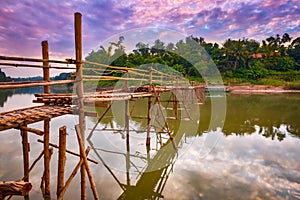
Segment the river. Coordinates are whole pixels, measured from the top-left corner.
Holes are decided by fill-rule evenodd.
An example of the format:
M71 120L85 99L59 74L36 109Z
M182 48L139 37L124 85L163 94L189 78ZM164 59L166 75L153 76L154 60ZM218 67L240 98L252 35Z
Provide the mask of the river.
M125 149L125 139L122 108L117 105L97 127L90 140L85 140L86 144L93 147L89 157L98 161L98 165L90 163L100 199L135 199L154 197L165 199L300 199L300 94L249 95L227 94L226 107L226 116L223 127L214 128L209 130L211 101L207 98L205 103L197 106L200 113L199 119L190 124L187 120L168 119L169 130L183 132L179 139L175 137L178 152L169 142L167 133L158 138L152 129L151 136L151 147L147 155L145 144L145 133L138 130L146 131L146 123L145 119L134 118L133 115L142 117L148 114L143 110L147 104L146 99L136 103L130 122L130 154ZM21 179L23 174L21 138L18 130L0 131L0 180L5 181ZM51 142L58 144L58 128L66 124L68 133L67 144L68 149L78 152L77 141L74 130L74 126L77 122L77 116L69 115L51 119ZM10 94L1 105L0 112L35 105L31 103L34 98L33 94ZM30 195L30 199L42 199L42 195L39 187L44 163L40 160L30 174L30 182L34 185ZM31 164L42 150L42 144L35 141L41 137L30 133L30 158ZM51 195L55 199L57 168L57 150L54 150L51 161ZM80 199L80 182L78 174L65 194L65 199ZM68 177L77 163L79 158L68 155L65 176ZM96 123L95 118L87 117L87 134ZM43 123L38 122L29 126L41 129ZM88 185L87 191L88 199L92 199L92 193ZM162 163L161 158L168 154L167 161ZM160 156L157 161L153 161L159 151ZM101 114L105 110L101 108L96 110ZM196 122L196 132L192 129ZM18 196L11 199L24 199ZM173 111L165 110L167 115ZM197 109L188 111L192 114ZM208 145L208 140L214 140ZM148 173L142 173L146 168ZM147 166L152 165L151 171Z

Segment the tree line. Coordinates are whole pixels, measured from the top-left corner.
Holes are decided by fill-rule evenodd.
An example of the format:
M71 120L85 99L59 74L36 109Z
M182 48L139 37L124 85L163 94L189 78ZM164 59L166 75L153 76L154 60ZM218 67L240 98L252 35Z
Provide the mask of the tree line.
M103 45L96 51L92 50L84 60L115 66L135 67L150 63L153 65L163 64L172 68L191 80L204 81L205 74L210 74L214 64L220 72L225 82L246 82L259 83L259 81L264 79L269 80L290 82L300 80L300 37L293 39L287 32L281 36L278 34L264 39L261 43L253 39L242 38L237 40L231 39L227 39L220 45L217 43L206 42L204 38L191 36L188 37L175 43L165 43L159 39L155 40L152 45L141 42L137 42L133 51L127 53L124 44L125 37L121 36L118 41L112 42L106 49ZM84 65L88 67L94 67L91 65Z

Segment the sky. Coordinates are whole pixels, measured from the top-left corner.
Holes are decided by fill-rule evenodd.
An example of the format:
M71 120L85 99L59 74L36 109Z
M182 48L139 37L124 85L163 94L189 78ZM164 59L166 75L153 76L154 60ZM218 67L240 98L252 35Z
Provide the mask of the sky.
M238 39L244 37L260 41L272 35L288 33L294 38L300 37L300 0L184 0L127 0L123 1L117 0L75 0L71 1L53 0L17 0L11 1L5 0L0 2L0 55L30 57L41 57L41 41L48 40L49 44L50 58L55 59L75 58L74 47L74 13L79 11L82 15L83 31L83 55L87 56L91 50L96 50L103 41L107 41L115 36L126 35L130 35L137 30L143 30L148 28L175 31L183 35L191 35L204 38L208 42L217 42L221 45L227 38ZM5 69L10 76L20 76L15 70ZM131 41L132 46L141 41Z

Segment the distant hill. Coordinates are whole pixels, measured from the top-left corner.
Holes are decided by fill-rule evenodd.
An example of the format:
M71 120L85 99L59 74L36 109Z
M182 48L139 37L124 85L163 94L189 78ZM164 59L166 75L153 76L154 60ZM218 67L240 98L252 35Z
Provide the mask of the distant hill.
M17 77L19 78L12 78L8 76L7 77L5 73L1 71L1 68L0 70L0 82L10 82L12 81L16 82L31 81L42 81L43 79L44 78L40 76L24 78ZM70 75L73 73L60 73L60 74L54 77L51 77L50 80L66 80L70 78Z

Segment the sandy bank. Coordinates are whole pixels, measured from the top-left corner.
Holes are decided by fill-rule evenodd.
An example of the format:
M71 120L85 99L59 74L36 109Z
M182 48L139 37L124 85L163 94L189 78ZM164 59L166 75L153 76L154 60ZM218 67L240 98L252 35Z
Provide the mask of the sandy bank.
M231 93L238 94L250 94L269 93L271 94L275 93L300 93L300 90L287 90L282 86L277 86L259 85L230 85L229 87L228 85L228 89Z

